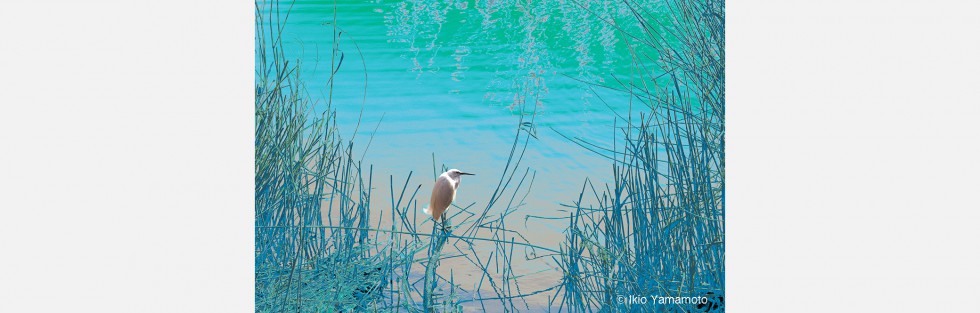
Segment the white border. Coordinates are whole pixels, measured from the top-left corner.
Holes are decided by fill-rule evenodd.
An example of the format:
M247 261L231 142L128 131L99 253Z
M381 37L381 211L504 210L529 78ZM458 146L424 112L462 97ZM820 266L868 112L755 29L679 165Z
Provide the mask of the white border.
M237 1L97 2L58 1L38 3L6 2L0 12L0 246L0 311L201 312L247 312L253 310L252 133L253 3ZM742 1L728 4L727 307L733 312L937 311L968 310L980 289L980 209L975 200L980 180L980 128L978 5L973 1L908 2L872 1Z

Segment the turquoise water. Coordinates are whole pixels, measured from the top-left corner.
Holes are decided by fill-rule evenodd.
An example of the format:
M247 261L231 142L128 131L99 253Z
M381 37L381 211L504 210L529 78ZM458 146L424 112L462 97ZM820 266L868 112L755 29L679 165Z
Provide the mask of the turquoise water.
M375 165L375 176L386 182L388 175L404 179L410 171L428 178L433 172L433 162L479 174L465 180L458 194L458 203L485 202L500 176L514 140L520 114L533 112L538 139L531 141L522 164L537 172L532 193L526 210L540 214L557 210L557 203L568 203L578 194L586 177L601 183L611 172L611 162L563 138L559 133L607 146L613 143L615 112L623 116L630 112L630 99L604 88L591 88L585 82L611 84L614 77L628 81L634 68L622 34L590 13L615 18L624 28L635 22L621 6L603 4L585 8L561 1L342 1L336 3L336 18L343 61L335 79L332 103L338 118L338 128L347 139L356 134L355 142L363 146L370 142L364 161ZM283 36L287 58L301 60L302 76L312 96L326 104L334 26L334 3L320 1L297 1L291 9Z

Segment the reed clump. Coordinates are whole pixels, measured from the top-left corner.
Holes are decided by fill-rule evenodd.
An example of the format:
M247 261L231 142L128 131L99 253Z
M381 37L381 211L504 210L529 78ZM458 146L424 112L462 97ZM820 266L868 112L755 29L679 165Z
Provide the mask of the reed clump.
M642 8L632 0L623 3L640 23L640 29L620 29L621 35L632 42L630 49L638 75L629 81L614 77L615 83L601 86L621 92L641 109L638 116L631 115L617 119L619 137L611 148L570 138L584 147L608 157L612 163L612 183L600 187L587 179L578 198L568 205L568 224L559 262L564 272L560 294L553 305L570 312L631 312L636 311L681 312L724 311L724 264L724 189L725 185L724 140L724 1L667 0L655 13ZM705 297L706 303L659 303L654 297ZM622 297L643 296L654 303L625 303Z

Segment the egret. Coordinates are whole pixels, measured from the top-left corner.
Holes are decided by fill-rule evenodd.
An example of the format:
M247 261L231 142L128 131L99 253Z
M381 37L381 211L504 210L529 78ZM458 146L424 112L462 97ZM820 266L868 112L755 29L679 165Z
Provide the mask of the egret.
M434 220L438 222L446 210L454 200L461 180L461 175L476 175L474 174L462 172L457 169L452 169L441 174L435 182L430 199L430 205L426 208L424 208L424 212L432 216ZM445 218L442 217L443 229L446 229L445 224Z

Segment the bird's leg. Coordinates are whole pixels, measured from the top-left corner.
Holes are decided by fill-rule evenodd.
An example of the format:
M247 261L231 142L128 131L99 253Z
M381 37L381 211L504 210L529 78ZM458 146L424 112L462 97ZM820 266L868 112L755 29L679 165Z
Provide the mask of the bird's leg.
M446 220L447 220L446 217L443 217L441 221L442 223L442 230L447 232L451 230L451 226L448 226Z

